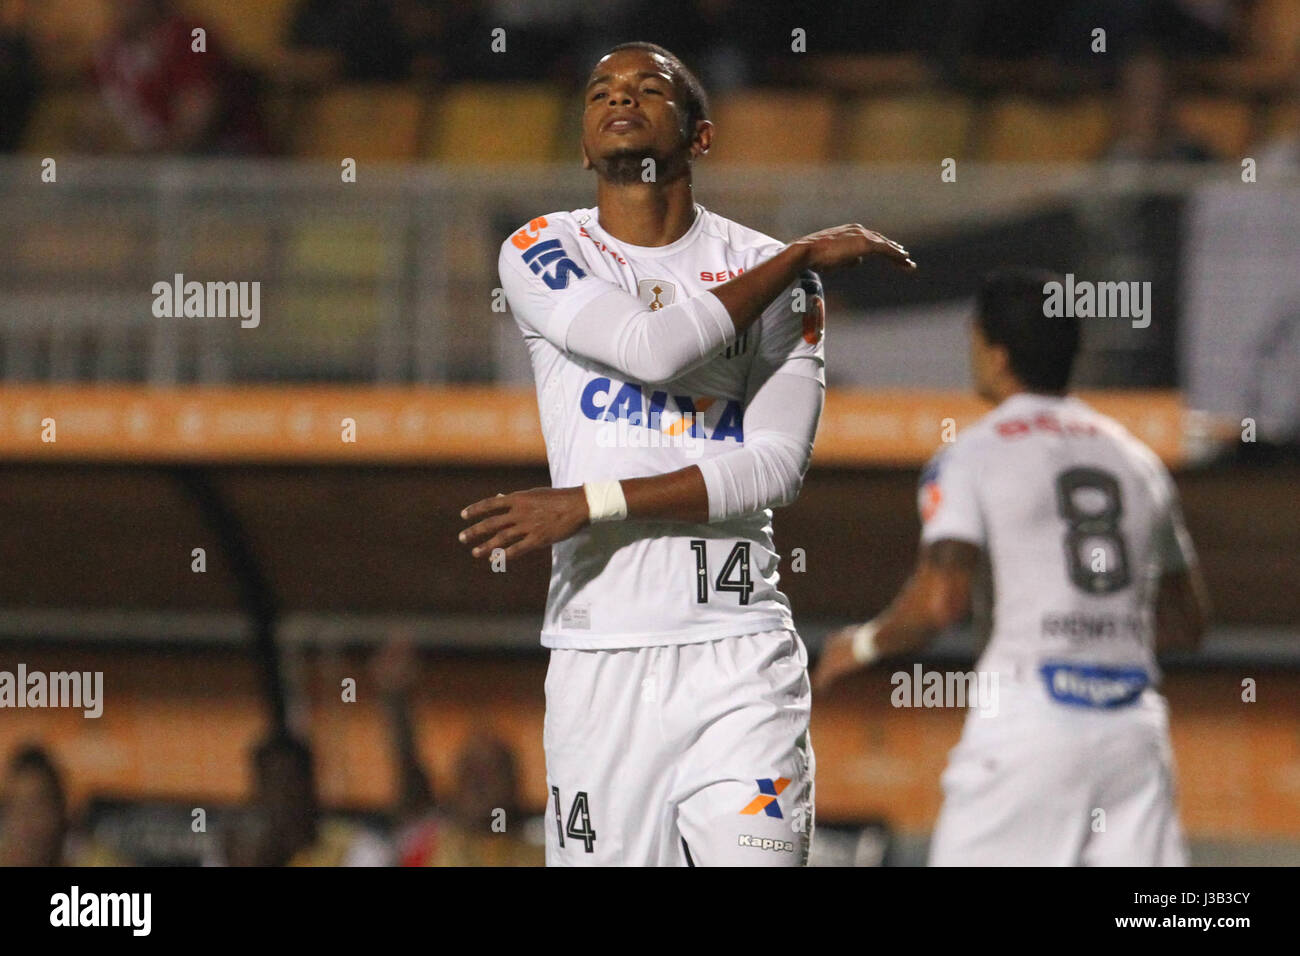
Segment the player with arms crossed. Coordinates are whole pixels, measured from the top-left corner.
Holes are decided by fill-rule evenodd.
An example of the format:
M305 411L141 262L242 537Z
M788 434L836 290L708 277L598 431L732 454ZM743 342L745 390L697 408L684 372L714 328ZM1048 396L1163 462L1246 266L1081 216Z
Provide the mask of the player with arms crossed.
M973 603L991 611L991 632L977 669L996 678L997 699L973 706L943 777L944 801L931 846L932 865L1183 865L1187 854L1176 810L1165 701L1157 692L1157 650L1198 646L1206 626L1205 592L1171 478L1156 455L1118 424L1065 393L1079 342L1078 319L1044 317L1045 284L1060 279L1047 272L1017 271L993 275L982 287L970 338L976 391L998 406L931 461L922 474L920 507L923 525L919 566L889 608L872 622L833 634L813 675L817 690L876 659L910 652L967 615Z
M676 57L658 46L638 43L618 46L598 62L586 86L581 142L584 165L598 174L597 207L537 216L502 244L499 277L531 357L553 486L487 498L464 509L469 526L460 536L482 558L502 548L506 560L551 545L553 564L541 643L550 649L544 732L548 785L547 863L551 865L787 865L805 862L812 825L813 758L807 735L810 699L806 654L779 583L770 510L795 500L808 464L824 395L822 287L816 273L879 255L914 269L903 247L856 224L831 228L786 245L706 210L692 199L691 164L710 147L713 131L701 85Z

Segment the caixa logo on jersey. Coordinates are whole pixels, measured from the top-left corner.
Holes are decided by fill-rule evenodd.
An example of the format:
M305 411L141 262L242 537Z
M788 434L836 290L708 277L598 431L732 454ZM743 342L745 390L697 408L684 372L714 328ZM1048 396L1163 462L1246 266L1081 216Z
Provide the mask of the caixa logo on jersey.
M743 409L738 401L670 394L665 391L646 391L642 386L632 383L619 384L607 377L595 377L588 382L581 393L580 410L585 417L593 421L610 421L625 420L630 424L658 431L668 436L721 441L732 440L743 444Z
M535 245L523 253L522 258L533 273L537 275L553 290L561 290L567 287L571 278L581 279L586 277L586 273L568 256L559 239L551 239Z

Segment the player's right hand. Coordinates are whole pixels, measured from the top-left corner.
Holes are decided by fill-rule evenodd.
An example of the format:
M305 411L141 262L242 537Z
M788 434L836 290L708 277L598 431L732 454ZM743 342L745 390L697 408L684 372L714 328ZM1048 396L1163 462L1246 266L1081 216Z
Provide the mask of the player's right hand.
M822 272L860 263L868 256L878 255L890 260L908 271L915 270L917 266L904 247L879 233L867 229L860 224L854 223L834 227L813 233L795 241L792 245L806 247L807 268Z

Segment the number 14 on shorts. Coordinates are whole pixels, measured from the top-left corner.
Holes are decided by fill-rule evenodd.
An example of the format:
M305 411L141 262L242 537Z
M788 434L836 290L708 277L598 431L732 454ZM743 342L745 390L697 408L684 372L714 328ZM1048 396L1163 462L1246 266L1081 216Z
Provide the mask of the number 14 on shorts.
M582 841L586 853L594 853L594 843L597 835L591 824L587 791L578 791L571 806L566 823L562 823L561 796L558 786L552 786L551 791L553 796L559 848L564 849L566 835L572 839Z

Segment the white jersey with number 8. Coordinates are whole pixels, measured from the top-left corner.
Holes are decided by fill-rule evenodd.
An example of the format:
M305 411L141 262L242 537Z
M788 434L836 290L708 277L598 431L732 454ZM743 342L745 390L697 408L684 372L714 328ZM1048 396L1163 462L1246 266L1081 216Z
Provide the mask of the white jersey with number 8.
M1185 568L1195 559L1170 475L1154 453L1117 423L1075 398L1019 393L1009 398L933 458L921 477L922 543L954 538L981 546L991 563L992 605L991 635L978 667L982 671L1029 675L1060 664L1086 675L1090 666L1106 674L1145 673L1148 685L1157 681L1153 636L1155 592L1160 575ZM1069 694L1072 677L1058 676L1059 689Z

